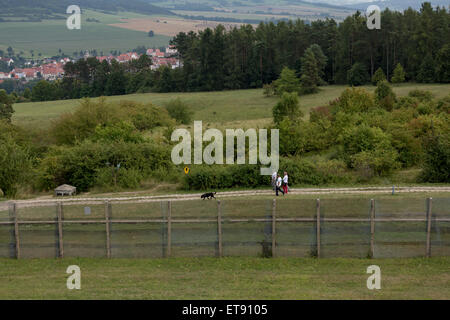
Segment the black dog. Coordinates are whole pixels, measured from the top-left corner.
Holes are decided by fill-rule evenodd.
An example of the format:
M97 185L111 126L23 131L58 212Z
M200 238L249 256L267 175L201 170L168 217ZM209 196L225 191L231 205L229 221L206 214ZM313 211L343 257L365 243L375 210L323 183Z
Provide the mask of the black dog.
M216 195L216 192L212 193L214 192L209 192L211 193L206 193L201 196L201 197L204 201L205 198L212 199L212 198L216 199L214 196L215 193Z

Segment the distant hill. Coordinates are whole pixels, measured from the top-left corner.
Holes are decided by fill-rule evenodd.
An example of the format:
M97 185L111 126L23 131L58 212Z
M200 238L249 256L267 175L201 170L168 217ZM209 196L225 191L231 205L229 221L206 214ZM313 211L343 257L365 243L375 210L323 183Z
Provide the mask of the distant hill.
M394 10L404 10L410 7L416 10L420 8L423 2L430 2L434 6L443 6L448 7L450 3L449 0L426 0L428 1L422 0L385 0L381 1L372 1L374 2L367 1L363 1L357 4L347 5L347 7L363 10L366 10L368 6L372 5L376 5L382 9L388 8Z
M67 7L71 5L78 5L82 9L90 9L107 12L129 11L144 14L157 14L172 15L171 11L151 4L147 2L139 0L12 0L0 0L0 17L4 19L19 18L30 21L38 21L42 19L50 19L67 18L66 11Z

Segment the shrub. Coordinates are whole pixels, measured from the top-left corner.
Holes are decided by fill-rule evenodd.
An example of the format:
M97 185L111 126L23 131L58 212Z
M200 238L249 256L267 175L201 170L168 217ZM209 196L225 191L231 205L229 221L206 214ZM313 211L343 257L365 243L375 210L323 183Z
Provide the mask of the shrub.
M359 126L346 129L341 138L343 147L343 159L346 160L348 166L360 170L369 168L372 175L385 175L389 173L398 166L398 153L393 147L391 141L391 137L379 128L372 128L364 124Z
M396 101L396 96L388 82L386 80L382 80L377 83L377 87L375 91L375 95L377 103L384 109L388 111L392 111L393 108Z
M263 92L266 97L270 97L274 95L275 93L275 88L274 83L270 83L272 84L264 84L263 87Z
M299 103L298 94L295 92L292 93L284 92L279 102L274 106L272 112L275 125L278 124L282 121L287 118L291 120L295 120L303 116L302 112L299 108Z
M336 100L331 103L332 113L335 114L339 112L350 113L368 112L376 107L375 102L373 95L369 93L365 90L361 88L348 88L342 92L340 97Z
M165 106L170 116L176 120L178 122L182 124L189 124L191 121L191 113L187 104L182 101L180 101L182 100L178 98L172 100L168 102Z
M15 197L19 186L25 179L31 170L31 159L27 149L18 145L10 136L0 137L0 189L5 197Z
M39 165L39 184L41 188L46 190L51 189L60 184L66 183L76 186L79 191L86 191L95 186L97 179L97 175L100 169L110 169L120 164L120 170L135 170L137 171L129 171L134 174L139 171L140 180L150 175L152 171L161 168L166 168L174 166L170 159L170 150L165 146L158 145L148 142L137 144L120 141L114 142L94 142L87 140L74 146L63 146L51 148Z
M432 96L431 92L417 89L410 91L408 94L409 97L417 98L420 102L429 101L431 101L433 96Z
M446 133L447 134L432 136L425 140L425 160L422 167L423 171L421 176L421 180L425 182L442 182L446 183L450 182L450 134Z

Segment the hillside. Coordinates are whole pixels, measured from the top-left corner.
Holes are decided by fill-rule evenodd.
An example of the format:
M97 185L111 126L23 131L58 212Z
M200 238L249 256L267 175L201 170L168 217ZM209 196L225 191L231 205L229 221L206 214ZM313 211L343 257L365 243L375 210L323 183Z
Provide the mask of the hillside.
M77 5L84 9L92 9L112 13L120 11L126 11L144 14L161 14L168 15L172 14L169 10L138 0L80 0L18 0L12 1L4 0L0 0L0 6L2 9L0 12L0 18L4 21L40 21L43 19L64 19L67 17L66 10L69 5Z
M172 99L179 98L188 104L193 112L193 119L202 120L208 123L213 123L217 127L225 126L230 127L249 127L267 124L272 119L272 107L278 102L276 97L265 98L262 89L251 89L249 90L237 90L217 92L171 93L154 93L134 94L106 97L108 102L131 101L142 103L151 103L162 106ZM23 126L44 128L49 126L52 120L67 112L71 112L81 103L80 99L22 103L14 105L13 123ZM300 106L305 115L308 115L311 108L324 105L337 98L346 87L341 85L331 85L322 88L321 92L305 96L300 99ZM446 84L404 84L393 88L398 96L406 96L409 91L416 89L430 91L435 98L441 98L448 94L450 85ZM363 88L371 92L375 90L375 86L364 86Z

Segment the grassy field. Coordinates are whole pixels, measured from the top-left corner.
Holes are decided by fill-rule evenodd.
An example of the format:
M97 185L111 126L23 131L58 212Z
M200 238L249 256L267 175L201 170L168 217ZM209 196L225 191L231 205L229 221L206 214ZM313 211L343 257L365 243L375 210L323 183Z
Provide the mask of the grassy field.
M149 93L107 97L108 101L130 100L145 103L153 103L157 105L162 105L170 100L178 97L189 104L194 114L192 119L205 121L204 126L213 123L219 127L226 125L228 128L237 127L246 128L265 125L271 121L272 115L272 107L277 103L277 97L266 98L261 89L246 90L213 92L183 93ZM56 118L63 113L73 111L79 104L79 100L62 100L58 101L38 102L23 103L14 105L15 112L13 116L13 122L20 125L33 126L48 126L51 120ZM311 108L324 105L339 96L346 86L334 85L323 87L320 93L300 97L301 108L307 117ZM442 97L448 94L450 85L446 84L404 84L393 88L397 95L403 96L413 89L420 89L432 92L435 97ZM372 92L376 89L373 85L363 87Z
M118 50L125 52L142 45L148 47L160 47L169 44L170 37L159 34L157 30L154 30L155 36L150 38L146 32L131 30L111 26L108 24L121 23L121 19L129 19L146 17L147 16L126 12L121 12L116 15L112 15L86 10L81 17L81 30L71 30L67 29L65 20L45 20L41 22L6 22L0 24L1 29L0 36L0 49L6 50L9 45L17 52L24 51L23 56L31 58L30 50L34 50L34 57L39 59L38 54L41 53L42 57L56 55L59 49L64 53L72 56L74 52L96 49L98 53L109 54L110 50ZM86 22L88 18L95 18L101 22Z
M54 259L24 260L0 259L0 299L450 299L450 276L448 269L450 258L412 259L307 259L279 258L271 259L238 257L218 259L213 258L141 259L66 259L58 260ZM81 290L68 290L66 286L67 277L66 270L69 265L78 265L81 269ZM381 269L381 290L368 290L366 286L368 275L366 271L369 265L378 265Z

